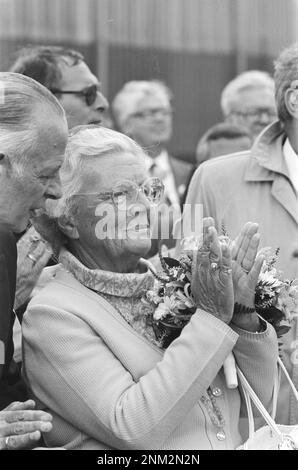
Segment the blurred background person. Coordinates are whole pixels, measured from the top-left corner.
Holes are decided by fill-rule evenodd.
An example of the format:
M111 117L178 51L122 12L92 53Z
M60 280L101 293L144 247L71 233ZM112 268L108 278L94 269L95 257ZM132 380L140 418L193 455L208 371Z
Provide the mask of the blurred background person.
M141 81L136 81L127 82L116 95L112 103L112 108L115 120L119 130L137 141L147 153L147 167L150 173L161 178L165 186L165 195L171 204L179 204L179 198L183 193L188 172L190 168L189 164L171 156L167 150L167 146L171 138L173 131L173 122L172 93L168 87L163 83L157 80Z
M225 122L224 122L213 125L210 129L209 128L199 141L196 148L196 162L190 172L184 195L181 200L181 207L183 207L186 197L190 182L194 173L199 165L206 161L219 156L236 152L247 150L251 148L253 141L253 137L245 126L239 126Z
M254 138L268 125L272 122L277 119L277 114L274 96L274 82L271 76L266 72L255 70L249 70L240 74L226 85L221 94L221 108L225 121L237 125L246 127Z
M202 136L197 145L196 150L196 166L198 166L205 161L219 156L232 153L250 149L253 142L252 136L247 128L243 126L239 126L228 122L223 122L214 125Z

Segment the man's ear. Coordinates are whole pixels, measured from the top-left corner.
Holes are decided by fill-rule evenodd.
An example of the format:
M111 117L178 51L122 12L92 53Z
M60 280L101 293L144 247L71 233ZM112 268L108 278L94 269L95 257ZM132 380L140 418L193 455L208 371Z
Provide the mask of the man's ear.
M79 239L79 233L78 233L76 221L74 216L70 215L66 216L66 215L58 218L58 224L60 229L68 238L73 239Z
M298 89L290 88L286 90L284 99L286 107L289 113L293 118L298 119Z

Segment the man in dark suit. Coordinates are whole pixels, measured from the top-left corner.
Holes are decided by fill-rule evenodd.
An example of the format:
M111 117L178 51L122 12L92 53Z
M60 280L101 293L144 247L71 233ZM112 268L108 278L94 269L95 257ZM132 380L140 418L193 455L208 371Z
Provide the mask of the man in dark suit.
M25 400L26 393L17 368L13 361L12 327L15 319L13 310L16 280L16 260L17 256L16 239L28 226L29 218L34 217L44 210L46 198L59 198L61 194L59 170L63 162L68 130L64 110L54 96L45 88L30 78L14 73L0 73L0 411L0 449L9 449L27 447L40 438L40 432L51 430L51 416L41 411L32 411L35 405L32 401L10 404L14 400ZM35 259L29 252L28 257L34 266Z
M11 401L15 400L22 401L26 398L26 394L19 377L18 372L12 361L13 351L12 334L12 330L14 318L12 314L15 294L16 272L16 261L17 257L16 240L13 234L9 230L4 227L0 227L0 319L0 340L2 344L2 353L0 359L0 409L6 407Z

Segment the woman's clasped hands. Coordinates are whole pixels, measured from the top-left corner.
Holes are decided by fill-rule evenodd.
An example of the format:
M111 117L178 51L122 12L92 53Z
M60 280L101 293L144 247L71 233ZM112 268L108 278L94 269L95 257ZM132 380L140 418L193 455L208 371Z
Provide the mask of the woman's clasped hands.
M213 315L227 324L232 323L241 328L254 331L259 328L259 319L254 309L254 301L255 289L264 259L263 255L257 255L260 239L258 231L258 225L250 222L245 225L235 241L231 242L226 236L218 235L212 218L204 218L203 223L203 239L193 259L192 274L192 291L197 307Z

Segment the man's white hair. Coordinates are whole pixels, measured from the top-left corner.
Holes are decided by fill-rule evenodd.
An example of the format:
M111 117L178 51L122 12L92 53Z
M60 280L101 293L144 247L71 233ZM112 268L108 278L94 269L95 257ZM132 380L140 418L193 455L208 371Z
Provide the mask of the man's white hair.
M0 72L0 152L8 155L17 171L20 171L35 150L38 144L38 128L39 120L51 112L55 115L61 117L66 123L65 113L62 107L53 94L42 85L30 78L17 73L7 72Z
M48 215L52 218L69 217L77 207L72 197L80 192L84 170L87 162L94 158L106 157L113 158L113 156L128 153L135 155L139 158L144 158L144 151L136 142L127 136L114 130L93 125L77 126L72 129L69 138L66 150L64 162L60 170L60 174L62 189L62 197L58 200L47 200L47 209ZM100 192L100 184L102 180L98 181L98 192Z
M241 92L248 89L260 89L265 88L271 91L274 96L274 81L272 77L266 72L257 70L250 70L240 74L226 85L221 94L221 107L224 117L228 116L233 112L233 108L235 104L240 104L241 108Z
M172 97L172 92L163 82L158 80L140 81L135 80L126 83L116 95L112 103L112 109L114 117L119 129L123 131L126 122L128 118L138 111L139 102L148 96L160 96L170 104Z

